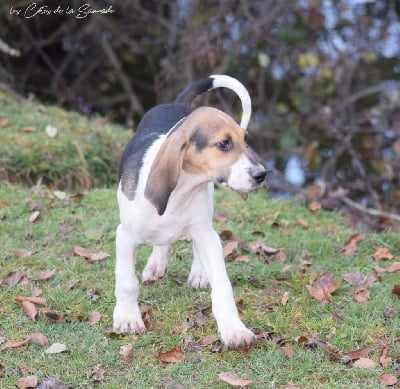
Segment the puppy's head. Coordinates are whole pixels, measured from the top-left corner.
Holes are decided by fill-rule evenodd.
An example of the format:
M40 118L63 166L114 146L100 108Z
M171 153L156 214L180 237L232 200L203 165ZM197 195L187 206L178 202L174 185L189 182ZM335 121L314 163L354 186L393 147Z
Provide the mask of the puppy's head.
M213 181L240 192L247 192L264 184L267 175L267 171L262 164L260 159L248 146L245 141L246 132L228 115L218 109L207 107L203 107L192 112L185 120L170 131L160 149L152 165L146 186L145 195L156 207L161 216L165 211L170 195L176 186L182 169L189 174L201 175L208 181Z

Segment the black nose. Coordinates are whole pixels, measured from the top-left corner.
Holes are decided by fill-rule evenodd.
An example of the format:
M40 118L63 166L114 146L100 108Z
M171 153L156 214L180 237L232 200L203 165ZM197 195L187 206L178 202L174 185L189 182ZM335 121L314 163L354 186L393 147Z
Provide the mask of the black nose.
M259 184L260 184L264 182L267 175L267 171L266 170L262 170L257 172L252 175L253 179Z

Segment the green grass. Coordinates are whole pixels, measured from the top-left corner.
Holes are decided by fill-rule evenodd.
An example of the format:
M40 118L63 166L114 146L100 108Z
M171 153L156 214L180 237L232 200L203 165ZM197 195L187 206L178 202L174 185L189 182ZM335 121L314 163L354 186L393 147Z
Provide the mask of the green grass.
M45 106L37 103L19 100L0 89L0 147L1 151L0 166L0 181L7 181L31 185L41 182L63 188L71 189L111 185L116 182L118 162L124 146L131 135L130 131L125 131L119 126L109 124L105 118L90 120L78 114L66 111L54 106ZM55 137L49 137L44 129L49 125L57 128L57 133Z
M50 355L44 353L45 347L30 344L0 352L0 388L13 388L19 379L30 374L36 374L41 382L56 376L78 388L171 388L179 384L186 388L225 388L230 387L218 379L218 373L229 372L253 381L252 388L282 387L291 384L304 388L378 388L381 374L397 374L400 367L400 317L385 318L382 311L389 304L399 307L399 300L392 292L393 285L398 282L399 273L386 273L370 288L371 296L365 305L355 302L353 296L346 293L349 289L341 274L356 271L371 274L376 263L371 256L377 246L387 246L395 256L394 261L399 261L400 249L398 233L369 234L359 243L357 253L351 257L343 255L341 248L352 233L345 218L335 213L322 212L312 213L302 205L266 199L264 192L252 193L246 203L231 192L218 190L216 194L216 210L225 212L229 219L226 223L214 222L218 230L229 229L245 242L261 241L269 246L285 248L287 261L268 263L252 254L248 263L226 263L237 301L242 300L241 317L250 328L267 330L274 333L273 340L259 342L246 355L239 351L214 352L201 344L205 336L218 334L213 318L206 318L204 326L188 327L187 318L210 304L210 289L196 291L177 282L188 276L191 260L190 243L177 242L171 251L168 275L153 285L141 285L140 301L154 309L149 319L154 327L144 335L115 338L106 335L112 323L113 295L114 240L118 216L114 189L96 189L88 191L83 198L69 196L63 201L53 197L51 191L39 185L30 189L4 184L0 189L0 245L0 279L15 270L25 273L28 285L0 286L0 338L20 340L25 335L35 332L45 333L51 343L66 343L68 353ZM368 356L376 361L383 346L389 344L393 365L367 370L330 360L328 344L345 353L368 345L372 350ZM51 323L41 313L37 322L32 321L14 299L19 295L29 296L34 288L41 288L49 309L70 318L69 323ZM342 286L333 295L333 301L323 304L310 297L305 287L320 272L331 272ZM88 247L92 252L104 251L110 254L110 258L93 264L74 254L74 246ZM165 364L157 359L158 351L179 346L185 354L184 362ZM133 360L124 364L119 355L120 346L134 343ZM319 339L315 347L299 346L295 341L297 336L314 337ZM150 250L144 246L139 255L137 271L140 275ZM105 372L103 381L95 383L92 376L92 369L99 364ZM39 271L55 268L56 272L49 280L35 281ZM91 311L99 311L102 320L96 325L89 324L87 318ZM287 266L299 264L304 258L312 263L310 267L300 270L289 270ZM19 247L36 252L27 258L17 257L13 251ZM94 302L87 296L90 288L97 288L101 298ZM40 209L40 221L31 224L29 217L33 209ZM285 307L278 303L285 292L289 292L289 303ZM283 353L283 346L292 346L293 357L289 359ZM22 372L19 366L22 362L34 368L32 373ZM298 217L307 220L310 228L305 229L297 221ZM81 282L70 291L68 285L76 278ZM342 321L335 321L333 314L341 315Z

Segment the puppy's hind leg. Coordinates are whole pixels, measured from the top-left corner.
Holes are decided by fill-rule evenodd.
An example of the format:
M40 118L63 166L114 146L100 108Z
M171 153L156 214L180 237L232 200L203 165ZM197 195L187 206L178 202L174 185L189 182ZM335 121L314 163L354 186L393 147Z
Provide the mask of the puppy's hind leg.
M139 289L138 280L135 273L135 268L137 245L133 240L131 235L128 231L124 230L123 226L119 225L116 232L116 250L115 289L116 303L113 316L113 326L114 330L129 333L142 333L146 331L145 325L142 320L141 314L138 303L138 297Z
M168 258L168 253L169 245L163 246L154 246L152 252L144 269L142 275L142 281L145 283L150 283L155 281L165 276Z

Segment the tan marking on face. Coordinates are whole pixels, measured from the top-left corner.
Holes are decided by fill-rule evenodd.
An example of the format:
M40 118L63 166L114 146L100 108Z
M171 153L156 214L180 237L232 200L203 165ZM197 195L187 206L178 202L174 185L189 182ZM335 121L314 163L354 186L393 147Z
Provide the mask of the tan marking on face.
M183 169L189 173L199 174L201 173L205 174L211 179L215 180L220 177L228 177L232 164L243 154L247 154L247 146L245 142L245 133L231 117L223 112L214 108L207 107L196 110L188 119L188 123L193 131L200 133L202 138L206 139L207 145L199 151L194 142L189 143L183 162ZM229 150L223 151L218 146L218 142L230 142L231 146Z

